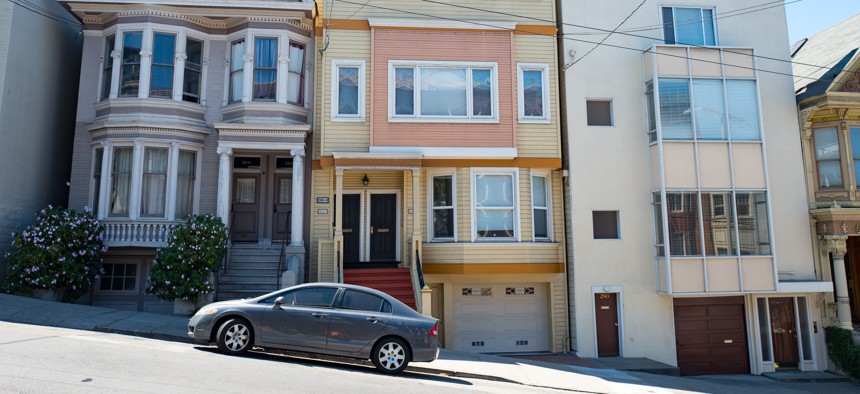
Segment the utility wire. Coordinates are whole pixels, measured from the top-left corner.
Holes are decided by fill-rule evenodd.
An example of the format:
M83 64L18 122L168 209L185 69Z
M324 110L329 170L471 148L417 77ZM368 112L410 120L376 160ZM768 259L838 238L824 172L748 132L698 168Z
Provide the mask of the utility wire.
M8 0L11 2L26 10L55 21L80 29L84 26L76 21L72 21L54 13L52 11L45 9L38 5L31 3L26 0Z
M638 6L622 20L622 22L617 25L615 29L604 37L598 44L593 47L584 55L578 59L569 64L564 66L564 70L566 70L570 67L574 65L585 58L601 45L627 21L644 5L647 0L642 0Z
M359 12L373 0L366 0L368 1L363 4L351 14L343 20L349 20ZM340 22L340 21L336 23L335 23L328 27L330 27L337 26Z
M434 19L438 19L459 22L479 26L484 26L496 29L526 34L550 37L559 37L559 34L547 34L495 25L487 23L440 16L374 5L368 5L368 7L403 13L413 15L421 16ZM654 52L654 54L662 56L694 60L699 62L717 64L742 69L746 69L779 75L788 76L793 78L796 77L792 74L739 65L684 56L658 52ZM635 51L641 53L645 51L643 49L603 43L604 46ZM598 42L561 36L561 38L566 40L585 43L598 44ZM348 0L339 0L343 3L359 5L362 4ZM807 79L818 80L815 78L805 78ZM817 65L812 65L815 67L822 67Z

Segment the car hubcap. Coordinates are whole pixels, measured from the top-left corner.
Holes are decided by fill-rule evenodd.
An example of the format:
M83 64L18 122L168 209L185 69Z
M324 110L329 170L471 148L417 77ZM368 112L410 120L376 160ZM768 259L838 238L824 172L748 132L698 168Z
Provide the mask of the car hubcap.
M405 359L405 352L402 346L393 342L389 342L382 346L379 351L378 358L383 367L389 370L394 370L400 367L403 363Z
M247 346L249 337L248 330L246 326L240 324L236 324L228 329L226 334L225 343L230 350L235 351L240 350Z

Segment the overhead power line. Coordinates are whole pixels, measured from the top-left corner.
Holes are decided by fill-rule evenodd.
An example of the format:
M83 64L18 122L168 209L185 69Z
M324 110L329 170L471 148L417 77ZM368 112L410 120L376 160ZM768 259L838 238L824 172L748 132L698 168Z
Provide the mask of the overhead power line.
M565 70L585 58L601 45L626 22L644 5L647 0L642 0L638 6L622 20L622 22L617 25L615 29L604 37L598 44L593 47L584 55L578 59L569 64L564 66Z
M81 23L67 19L63 16L59 15L48 9L27 0L8 0L11 2L28 11L52 20L74 27L79 29L83 27Z

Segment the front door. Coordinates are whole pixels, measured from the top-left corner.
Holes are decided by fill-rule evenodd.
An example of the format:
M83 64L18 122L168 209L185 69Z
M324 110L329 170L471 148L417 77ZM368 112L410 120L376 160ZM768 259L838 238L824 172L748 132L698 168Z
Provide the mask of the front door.
M595 309L596 327L598 350L598 357L616 357L620 355L618 317L617 293L598 293L594 295L595 297Z
M273 241L282 241L289 242L289 237L291 225L292 179L291 174L275 174L274 200L273 227Z
M344 241L343 250L344 255L343 260L345 264L355 263L360 261L360 233L361 219L360 194L344 194L342 201L343 210L342 223L342 229Z
M232 240L235 242L256 242L258 239L258 220L260 204L259 192L260 190L260 174L249 174L235 173L233 185L232 224Z
M370 200L370 260L373 262L392 262L396 261L397 220L396 219L396 194L371 194Z
M797 368L799 364L799 355L798 350L794 302L793 298L784 297L782 298L769 298L769 306L771 326L771 332L774 349L774 360L776 368Z

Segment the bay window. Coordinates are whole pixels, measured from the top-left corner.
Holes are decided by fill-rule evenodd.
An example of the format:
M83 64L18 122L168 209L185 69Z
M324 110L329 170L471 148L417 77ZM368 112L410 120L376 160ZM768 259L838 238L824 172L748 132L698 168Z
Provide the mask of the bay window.
M123 36L122 64L121 68L120 85L120 91L119 95L122 97L137 97L139 92L139 86L141 70L141 56L143 33L139 31L137 32L126 32Z
M689 140L696 139L704 141L761 141L760 119L756 80L664 78L658 80L659 96L658 100L662 138L666 140ZM653 105L650 81L645 87L649 105ZM649 122L652 122L651 108L649 110Z
M431 217L429 222L432 228L430 231L431 240L436 241L455 241L456 228L455 211L456 213L454 173L452 172L442 174L435 175L430 173L430 181Z
M391 61L389 65L389 120L431 120L498 121L498 80L496 63L424 62Z
M115 35L109 35L105 40L105 45L103 57L102 82L102 86L101 101L110 98L112 83L112 73L114 60L113 57L113 52L115 49L116 39Z
M244 65L245 43L244 39L231 42L230 60L229 89L229 102L239 102L243 100L244 82Z
M172 98L173 94L174 64L176 44L176 36L172 34L155 33L153 37L153 48L149 97Z
M164 148L146 148L144 153L143 170L143 179L141 199L141 217L163 217L165 212L165 208L167 181L168 149Z
M229 63L227 81L228 89L225 99L225 104L245 102L276 102L282 104L305 105L305 43L292 40L296 38L302 41L303 37L292 35L286 32L264 29L250 29L239 34L231 35L229 52L227 55Z
M277 82L278 42L277 38L263 37L255 37L253 82L252 99L256 101L275 101L277 93Z
M472 180L473 188L473 238L485 240L519 240L518 219L518 201L517 170L510 171L474 171Z
M289 49L289 59L287 89L287 102L298 105L304 105L304 79L305 69L304 65L305 51L305 45L294 42L290 42Z
M201 82L203 43L204 42L187 38L185 51L186 57L184 66L182 100L195 103L199 103L201 94Z
M819 188L839 188L843 187L839 145L838 138L838 133L836 127L815 129L813 135L818 176Z
M92 187L93 193L92 192L93 199L92 206L93 212L97 212L99 209L100 198L101 188L102 168L104 157L104 149L95 149L95 157L93 169Z
M131 178L131 174L133 155L133 149L130 147L116 147L113 153L113 158L111 178L110 201L109 215L117 217L128 216L129 212Z
M193 213L194 193L196 177L196 152L192 151L180 150L179 155L179 160L177 172L176 199L175 218L183 218Z

